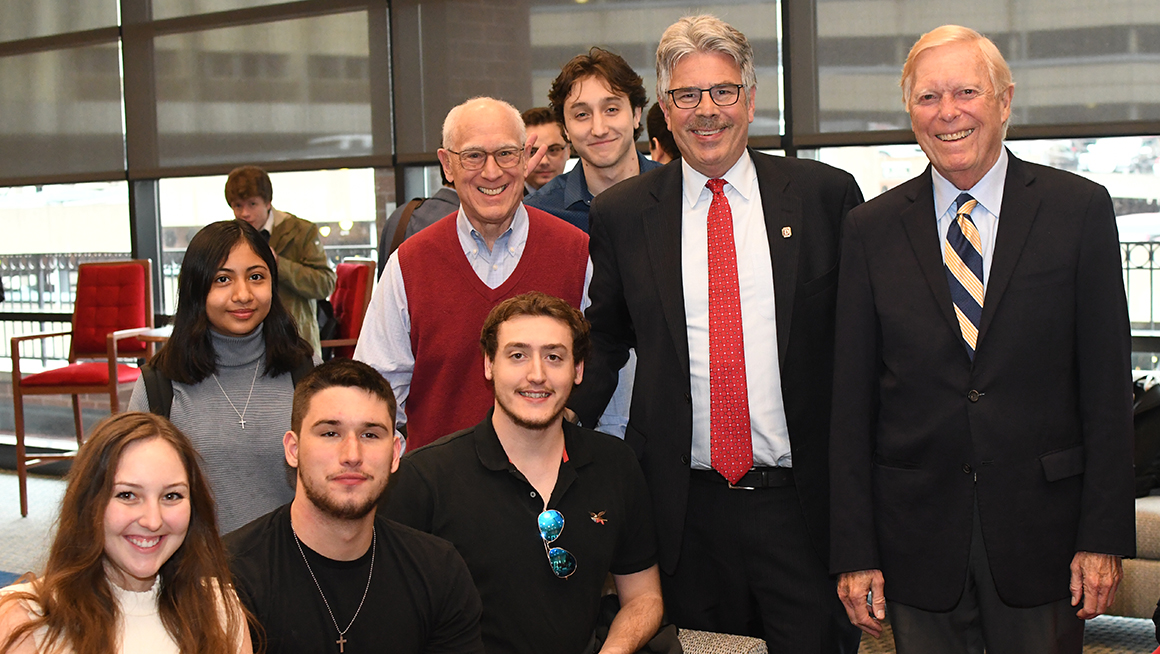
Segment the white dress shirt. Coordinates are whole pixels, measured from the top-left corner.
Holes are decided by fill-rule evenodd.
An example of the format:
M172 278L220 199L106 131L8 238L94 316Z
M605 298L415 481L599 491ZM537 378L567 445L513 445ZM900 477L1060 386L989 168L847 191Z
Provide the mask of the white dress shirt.
M756 170L747 150L738 161L723 177L726 181L724 192L730 204L737 258L754 466L792 466L792 459L780 382L773 270ZM691 468L711 469L710 438L709 334L707 220L713 194L705 184L709 179L682 161L683 183L682 223L682 276L688 339L693 416Z

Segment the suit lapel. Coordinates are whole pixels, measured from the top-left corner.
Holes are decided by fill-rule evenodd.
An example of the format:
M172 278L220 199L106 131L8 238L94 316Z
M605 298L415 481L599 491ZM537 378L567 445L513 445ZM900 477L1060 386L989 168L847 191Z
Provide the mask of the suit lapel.
M945 320L956 335L961 335L960 327L956 317L941 252L941 239L938 230L935 212L931 170L929 166L908 193L911 205L902 212L901 219L915 256ZM964 348L964 357L968 356Z
M750 151L757 175L774 277L778 348L779 362L786 361L786 349L790 335L796 287L800 244L804 234L802 227L802 209L800 199L785 192L790 180L775 166L775 160L762 154ZM783 237L784 228L789 228L790 237Z
M1009 162L1004 188L1001 215L998 222L998 230L989 278L986 283L986 290L977 347L982 348L988 327L1014 272L1017 263L1026 243L1029 233L1038 211L1040 198L1029 189L1035 178L1031 170L1020 160L1008 151Z
M665 168L663 174L657 175L657 182L650 191L642 215L648 253L667 325L680 361L679 368L687 372L689 368L688 337L684 303L682 257L682 166L676 165Z

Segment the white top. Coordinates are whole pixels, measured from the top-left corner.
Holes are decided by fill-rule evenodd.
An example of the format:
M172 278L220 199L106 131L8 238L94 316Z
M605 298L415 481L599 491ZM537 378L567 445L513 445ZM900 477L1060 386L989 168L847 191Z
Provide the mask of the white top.
M150 590L140 592L128 591L114 584L109 584L120 607L121 623L119 649L120 654L180 654L179 648L165 628L159 615L158 600L161 585L156 582ZM43 650L46 628L36 631L33 637L36 651L45 654L69 654L71 650L67 643L50 653ZM32 583L23 583L0 589L0 595L16 592L36 592ZM30 620L40 616L40 605L34 602L24 602ZM248 629L243 620L242 629Z
M120 643L118 651L122 654L180 654L178 647L165 629L159 614L157 601L161 587L156 581L150 590L142 592L127 591L114 584L110 584L115 598L119 603L122 623ZM4 588L0 593L21 592L35 592L32 583L24 583ZM35 633L33 638L37 651L42 651L46 629L42 628ZM41 616L39 604L27 602L28 615L30 619ZM66 654L72 650L66 644L51 654Z
M754 466L792 466L792 459L780 382L773 270L757 174L747 150L725 175L724 193L730 205L737 259ZM713 194L706 184L709 179L682 160L683 182L682 227L682 277L688 338L693 416L691 468L711 469L710 438L709 336L707 218Z

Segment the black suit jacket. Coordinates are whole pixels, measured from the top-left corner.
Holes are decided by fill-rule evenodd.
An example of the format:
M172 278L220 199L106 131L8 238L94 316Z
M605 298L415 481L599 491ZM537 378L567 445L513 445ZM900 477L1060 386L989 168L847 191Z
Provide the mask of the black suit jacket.
M832 443L832 572L883 569L886 598L930 611L954 607L964 586L976 497L990 567L1000 598L1012 606L1036 606L1068 596L1069 564L1077 550L1124 555L1134 554L1130 337L1114 213L1107 189L1075 175L1024 162L1010 155L1000 219L973 364L963 345L941 256L930 170L851 212L844 234L839 292Z
M686 514L690 467L692 417L688 344L681 269L682 171L680 160L619 184L599 195L592 204L590 216L590 251L593 267L587 316L592 325L593 351L586 365L584 379L569 401L585 425L594 424L612 395L629 348L636 347L638 362L625 441L636 451L649 484L655 512L661 568L671 574L677 565ZM827 550L828 484L827 457L834 315L841 224L845 215L863 199L851 175L818 162L769 156L750 150L757 174L773 266L781 379L796 481L811 538L824 562ZM750 385L763 383L761 379L749 379Z

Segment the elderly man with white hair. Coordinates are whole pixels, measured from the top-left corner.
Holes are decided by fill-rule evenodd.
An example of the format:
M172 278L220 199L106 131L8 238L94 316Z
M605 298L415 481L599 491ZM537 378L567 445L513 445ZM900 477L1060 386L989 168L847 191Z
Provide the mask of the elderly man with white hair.
M454 183L461 201L460 209L408 239L389 259L369 307L355 356L378 370L389 381L401 407L397 421L407 425L407 449L419 447L445 435L478 423L493 403L493 394L485 379L478 342L481 325L491 309L504 300L535 289L562 298L579 309L589 275L588 238L583 232L544 212L522 205L523 181L529 164L524 123L518 110L507 102L478 96L452 109L445 118L438 156L447 178Z

